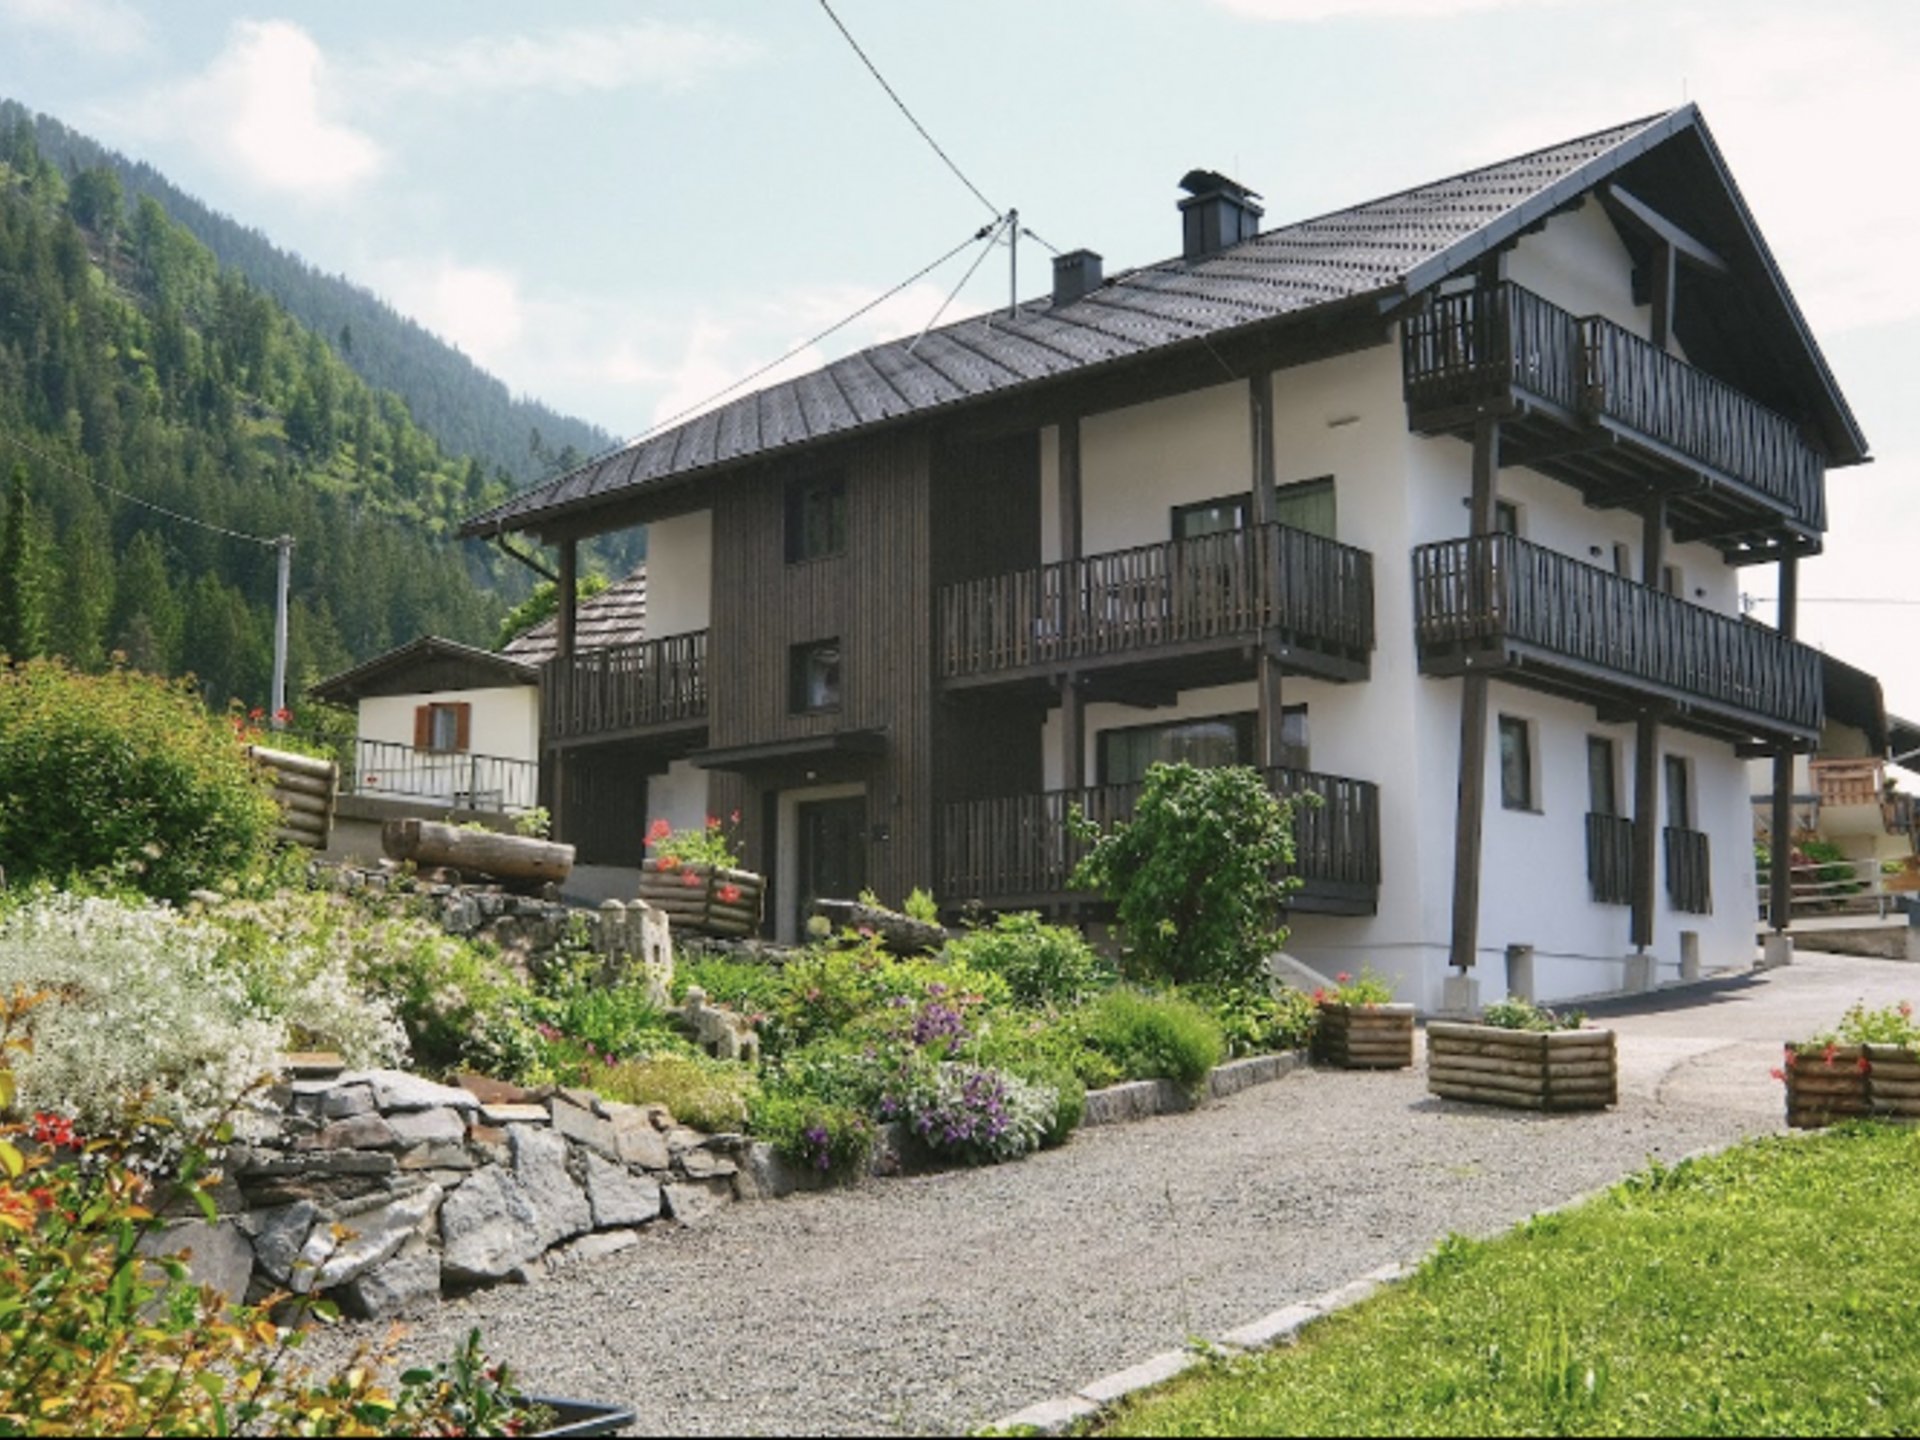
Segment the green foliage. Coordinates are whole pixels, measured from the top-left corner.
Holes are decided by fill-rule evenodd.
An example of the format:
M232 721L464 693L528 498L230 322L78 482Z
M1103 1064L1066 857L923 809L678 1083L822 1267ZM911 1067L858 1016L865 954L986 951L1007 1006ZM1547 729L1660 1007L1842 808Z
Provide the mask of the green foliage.
M763 1093L752 1109L752 1129L791 1162L821 1175L856 1175L865 1169L875 1138L875 1125L862 1110L827 1100L802 1090L785 1089Z
M1331 1001L1351 1006L1368 1006L1392 1003L1394 990L1390 981L1378 975L1369 967L1364 966L1358 978L1345 971L1337 975L1335 988L1330 991L1317 989L1312 996L1316 1001Z
M1807 837L1795 844L1792 862L1797 872L1793 877L1796 884L1817 886L1813 898L1824 901L1833 900L1861 891L1864 887L1855 865L1834 842ZM1803 866L1813 866L1811 870L1799 869Z
M1795 1047L1798 1053L1805 1055L1818 1053L1832 1046L1852 1046L1870 1044L1905 1047L1920 1056L1920 1025L1914 1024L1912 1003L1903 1000L1894 1005L1869 1010L1863 1002L1855 1002L1844 1014L1838 1025Z
M736 810L728 823L715 816L708 816L703 827L676 830L664 819L657 819L647 832L645 846L650 858L660 862L662 868L671 870L682 866L703 865L729 869L738 868L740 861L738 849L740 816Z
M514 833L523 837L545 839L551 835L552 821L551 813L545 806L537 806L519 816L514 825Z
M502 619L495 637L495 649L502 649L515 638L556 614L558 610L559 593L557 584L552 581L542 581ZM578 577L576 588L577 601L584 601L605 591L610 583L603 574L588 572Z
M1920 1412L1920 1331L1904 1319L1920 1308L1920 1271L1910 1263L1911 1234L1919 1219L1920 1131L1853 1124L1806 1139L1756 1140L1711 1157L1651 1169L1581 1207L1528 1223L1490 1242L1450 1241L1409 1281L1304 1331L1298 1343L1175 1383L1129 1404L1100 1427L1103 1434L1380 1435L1851 1435L1907 1432Z
M927 924L939 924L939 907L933 893L916 885L909 893L903 903L903 912L911 919Z
M741 1065L713 1060L700 1054L679 1054L657 1054L645 1059L620 1061L586 1073L582 1083L608 1099L633 1104L663 1104L680 1123L711 1133L738 1132L745 1128L760 1088L752 1072Z
M1136 977L1158 982L1251 984L1265 975L1267 958L1284 942L1285 932L1275 922L1284 894L1298 882L1279 878L1293 859L1292 802L1275 798L1258 772L1248 767L1201 768L1183 764L1149 766L1131 822L1117 824L1106 834L1077 816L1076 832L1096 840L1073 877L1075 885L1094 889L1114 903L1129 945L1128 964Z
M1484 1007L1478 1023L1498 1028L1543 1033L1581 1029L1586 1019L1583 1012L1574 1011L1561 1013L1516 997L1510 997Z
M1001 977L1016 1004L1074 1004L1111 981L1107 968L1076 929L1046 925L1034 911L999 915L990 926L972 931L949 944L945 953L950 960Z
M212 886L260 865L270 848L279 811L226 723L209 716L188 687L120 669L89 677L51 660L0 671L0 864L15 881L109 873L151 895L182 902L193 888Z
M885 1013L893 1001L917 1002L934 985L974 1005L997 1006L1007 1003L1011 993L1002 978L957 960L904 960L891 955L876 936L842 936L789 962L781 969L779 987L767 1009L766 1043L776 1054L848 1030L864 1017Z
M672 988L675 1000L683 1000L688 987L697 987L703 990L713 1004L747 1015L771 1013L782 993L782 971L769 964L735 960L715 955L695 954L681 958L677 964Z
M1256 987L1230 986L1207 988L1190 992L1193 999L1207 1006L1221 1027L1229 1056L1234 1057L1304 1048L1310 1043L1319 1020L1319 1006L1310 994L1288 987Z
M641 1058L667 1052L691 1053L691 1046L676 1033L669 1017L654 1004L642 975L625 976L609 984L600 975L597 957L587 956L548 967L531 1008L548 1043L548 1065Z
M1220 1023L1196 1002L1174 995L1155 995L1122 986L1106 992L1072 1016L1081 1043L1113 1060L1125 1079L1166 1078L1195 1089L1225 1057L1226 1047Z

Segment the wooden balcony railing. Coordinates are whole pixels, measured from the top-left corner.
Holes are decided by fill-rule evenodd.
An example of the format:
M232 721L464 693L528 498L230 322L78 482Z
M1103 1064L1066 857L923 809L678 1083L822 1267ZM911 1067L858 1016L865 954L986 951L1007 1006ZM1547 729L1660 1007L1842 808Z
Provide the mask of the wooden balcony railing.
M1677 827L1664 827L1666 883L1668 896L1674 908L1685 913L1708 914L1712 911L1709 838L1706 833Z
M1820 806L1879 805L1886 797L1884 785L1885 766L1883 761L1872 758L1858 759L1815 759L1809 763Z
M1634 826L1629 817L1588 812L1586 819L1587 866L1592 898L1596 903L1622 905L1632 904L1632 854Z
M1288 526L1268 524L1193 538L1169 541L952 584L940 593L941 674L948 678L976 676L1110 655L1118 656L1277 632L1302 649L1364 659L1374 642L1371 556L1367 552Z
M1505 651L1490 663L1518 665L1521 674L1536 663L1565 684L1655 695L1741 725L1803 737L1818 733L1822 718L1822 685L1819 653L1768 628L1716 613L1508 534L1427 543L1413 551L1417 637L1428 673L1459 673L1463 654L1477 667L1489 664L1485 651Z
M1511 283L1438 297L1427 310L1406 320L1403 354L1405 394L1415 409L1470 405L1523 392L1584 420L1605 418L1680 457L1761 492L1792 518L1816 530L1825 529L1824 461L1790 421L1716 378L1668 354L1601 316L1578 317Z
M1069 833L1066 817L1074 806L1102 827L1131 818L1141 787L1137 784L1101 786L954 803L945 806L942 823L943 895L959 899L1035 901L1072 895L1071 876L1088 848ZM1274 768L1264 771L1270 790L1283 797L1319 796L1319 805L1304 799L1292 811L1296 859L1292 872L1305 886L1292 902L1300 908L1315 908L1316 897L1342 909L1371 909L1380 878L1378 788L1372 783L1308 771Z
M567 661L557 657L544 665L541 683L544 733L548 742L621 734L675 722L696 722L706 715L706 630L582 653Z

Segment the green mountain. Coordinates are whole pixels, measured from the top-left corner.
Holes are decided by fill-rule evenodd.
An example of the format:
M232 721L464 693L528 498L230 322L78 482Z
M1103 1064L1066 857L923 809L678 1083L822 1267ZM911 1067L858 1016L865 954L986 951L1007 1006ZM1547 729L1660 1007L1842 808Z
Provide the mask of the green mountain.
M117 649L142 668L198 674L211 701L265 702L270 675L275 554L245 537L294 536L290 689L426 631L487 645L509 603L526 594L530 573L494 550L450 539L458 520L512 488L503 468L454 454L420 424L399 394L371 385L327 340L197 238L152 194L129 195L115 166L65 172L38 145L40 125L15 111L0 126L0 481L0 648L14 655L54 652L95 667Z
M458 351L363 288L324 273L272 244L263 234L213 210L177 188L148 164L133 161L13 101L0 100L0 131L28 124L40 155L67 176L104 168L116 175L129 208L149 197L219 259L275 300L294 318L323 339L351 368L377 390L391 390L405 401L414 419L451 454L478 457L488 468L503 471L517 489L610 447L616 438L583 421L562 415L529 398L512 396L504 385Z

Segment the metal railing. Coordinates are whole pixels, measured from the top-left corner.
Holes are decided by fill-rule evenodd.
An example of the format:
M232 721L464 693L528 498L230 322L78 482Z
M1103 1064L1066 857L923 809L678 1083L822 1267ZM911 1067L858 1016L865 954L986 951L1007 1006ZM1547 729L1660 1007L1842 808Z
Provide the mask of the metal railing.
M1709 914L1712 909L1709 835L1701 831L1669 826L1663 829L1667 894L1673 907L1684 913Z
M1588 812L1586 819L1587 868L1592 898L1596 903L1626 905L1632 903L1634 823L1629 817Z
M1369 553L1293 527L1273 523L1136 547L952 584L940 591L940 674L953 678L1220 638L1251 637L1273 629L1307 649L1358 657L1370 653L1374 643L1372 563Z
M1631 688L1643 682L1683 701L1703 702L1806 734L1820 730L1823 696L1819 653L1766 627L1725 616L1509 534L1445 540L1416 547L1413 553L1417 638L1424 649L1464 645L1486 649L1517 642L1574 663L1587 673L1614 677Z
M341 793L368 797L401 799L454 809L514 813L530 811L539 804L538 765L532 761L483 754L421 750L402 743L360 738L353 740L349 763L342 768Z

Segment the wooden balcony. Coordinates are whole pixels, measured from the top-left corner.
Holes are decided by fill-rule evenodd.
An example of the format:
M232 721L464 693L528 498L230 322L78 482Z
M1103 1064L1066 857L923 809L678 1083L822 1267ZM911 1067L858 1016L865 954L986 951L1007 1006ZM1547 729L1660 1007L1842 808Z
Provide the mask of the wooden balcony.
M1504 533L1432 543L1413 551L1416 634L1422 672L1439 676L1489 670L1514 683L1582 699L1601 709L1628 712L1652 700L1670 707L1664 721L1725 739L1811 746L1822 725L1820 654L1765 627L1717 613Z
M1825 526L1824 457L1803 439L1797 425L1728 385L1598 316L1575 316L1516 284L1442 296L1404 324L1404 386L1412 427L1421 433L1471 435L1476 419L1489 414L1506 418L1501 463L1527 465L1578 487L1589 502L1603 506L1638 506L1649 488L1666 493L1675 540L1711 542L1732 560L1744 563L1815 551Z
M940 675L949 686L977 685L1157 664L1177 684L1221 683L1250 668L1253 645L1266 642L1290 669L1340 680L1365 678L1374 641L1372 564L1369 553L1284 525L1269 524L1193 538L1168 541L945 586L939 597Z
M706 630L581 653L568 661L557 657L543 665L541 683L543 742L549 745L631 738L703 727L706 719Z
M1596 903L1619 905L1632 904L1632 872L1633 822L1629 817L1588 812L1586 819L1587 866L1592 898Z
M1663 831L1667 893L1673 908L1684 913L1710 914L1712 910L1709 836L1703 832L1668 826Z
M1074 891L1069 879L1088 848L1069 834L1066 820L1074 805L1102 827L1131 817L1139 794L1139 785L1111 785L948 804L942 813L942 896L957 902L975 899L995 908L1050 908L1086 895ZM1270 789L1281 796L1319 796L1319 805L1304 800L1293 809L1296 862L1292 871L1304 884L1289 900L1290 908L1311 913L1374 914L1380 877L1379 792L1373 783L1312 772L1278 768L1265 771Z

